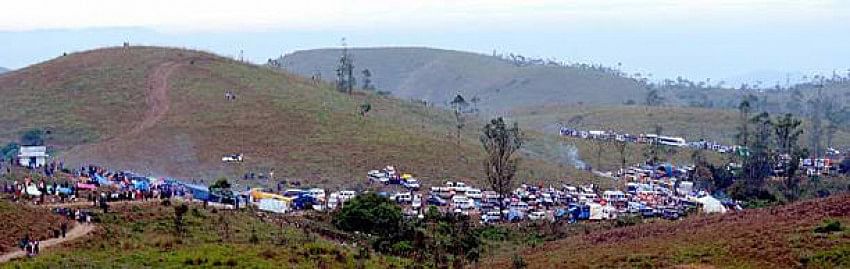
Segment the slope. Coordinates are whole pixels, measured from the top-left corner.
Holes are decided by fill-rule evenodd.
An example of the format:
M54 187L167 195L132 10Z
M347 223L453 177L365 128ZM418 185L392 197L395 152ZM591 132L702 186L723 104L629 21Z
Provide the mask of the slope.
M678 221L662 221L577 235L549 243L541 247L525 251L524 256L530 268L791 268L795 267L812 268L843 268L850 265L847 255L850 251L850 242L845 225L850 221L850 196L838 196L822 199L810 200L776 208L768 208L718 215L699 216ZM502 260L493 267L500 268L508 267L508 261Z
M364 68L372 72L372 80L377 89L391 91L394 95L406 98L423 99L438 105L445 105L458 91L468 98L476 95L480 100L478 106L483 111L498 112L510 107L550 103L573 104L578 103L619 104L629 100L641 100L644 90L636 81L593 70L549 65L516 65L500 58L474 53L426 48L405 47L365 48L350 49L358 76ZM338 49L317 49L293 52L284 56L281 60L282 67L294 73L310 76L320 73L323 79L330 81L335 79L335 69L342 51Z
M716 109L689 107L656 107L634 106L594 106L590 105L576 106L544 106L517 108L511 112L511 117L529 129L536 130L546 133L557 133L559 127L564 126L586 130L610 130L634 134L655 132L655 126L660 126L663 134L683 137L690 141L696 141L703 139L734 145L740 118L738 111ZM836 129L833 145L845 147L850 143L850 130L845 125ZM803 128L807 133L811 124L804 120ZM807 140L808 134L800 138L803 143Z
M2 67L0 67L0 74L2 74L10 71L9 69Z
M314 83L300 77L234 61L203 52L151 47L101 49L72 54L26 68L0 78L0 107L6 108L0 123L0 142L12 141L29 128L41 128L49 131L47 143L58 150L56 155L69 166L93 163L155 175L207 179L222 176L240 176L246 173L266 173L274 169L277 179L298 179L310 185L363 185L362 175L367 170L391 164L433 180L455 177L481 178L481 150L474 135L469 134L459 142L453 138L453 116L445 111L391 98L359 93L351 96L336 92L328 85ZM565 172L560 167L532 159L524 174L534 170L541 176L558 179ZM245 163L227 164L221 162L222 155L244 153ZM373 107L366 117L361 117L357 111L366 101ZM236 100L225 99L227 91L237 94Z

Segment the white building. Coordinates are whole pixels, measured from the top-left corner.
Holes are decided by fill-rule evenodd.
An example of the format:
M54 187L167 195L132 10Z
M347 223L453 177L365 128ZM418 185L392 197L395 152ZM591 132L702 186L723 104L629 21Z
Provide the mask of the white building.
M49 156L47 153L47 148L44 146L21 146L19 151L18 160L19 165L27 167L42 167L47 164L47 160Z

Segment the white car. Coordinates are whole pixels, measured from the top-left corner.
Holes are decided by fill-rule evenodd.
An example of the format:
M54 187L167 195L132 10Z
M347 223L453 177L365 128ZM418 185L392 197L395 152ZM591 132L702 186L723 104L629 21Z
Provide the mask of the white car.
M413 178L410 178L403 180L401 184L406 188L410 190L418 190L420 187L419 181L417 179Z
M411 193L409 192L405 192L407 193L399 193L393 196L392 198L399 203L411 203L413 199L413 197Z
M475 199L479 200L483 198L483 195L481 190L480 189L468 188L465 193L467 197L472 198L470 199Z
M545 220L547 217L546 213L542 211L534 211L528 214L529 221L530 220L534 221L541 220Z
M463 209L471 209L475 207L474 205L474 201L471 199L465 196L459 196L455 195L457 196L452 197L452 204L454 208Z
M222 162L242 162L243 160L242 154L233 154L231 155L227 155L222 157Z
M418 194L415 194L412 201L412 208L416 209L421 208L422 204L422 196Z
M339 191L339 199L341 203L347 202L348 201L352 199L356 196L356 191L344 190L343 191Z
M481 216L481 222L484 223L492 223L499 222L501 219L501 214L497 211L490 211L483 214Z
M325 200L326 194L324 189L317 188L314 188L307 190L308 195L309 195L315 199L323 201Z

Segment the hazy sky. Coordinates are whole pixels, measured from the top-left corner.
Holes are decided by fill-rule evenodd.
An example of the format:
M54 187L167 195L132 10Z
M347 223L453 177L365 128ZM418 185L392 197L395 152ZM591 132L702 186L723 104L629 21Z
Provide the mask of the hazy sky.
M526 0L418 1L414 0L342 1L319 0L300 1L186 1L182 0L124 1L106 0L72 1L25 0L3 3L0 12L0 66L18 68L55 57L65 52L119 45L124 41L139 44L190 47L232 56L242 49L250 60L261 62L292 50L337 46L341 37L347 37L351 46L427 46L489 53L495 50L540 57L553 57L572 62L600 63L613 66L620 62L630 72L652 73L657 78L681 75L694 79L712 78L716 81L745 74L770 74L794 72L831 74L834 69L845 75L850 67L850 1L834 0L715 0L582 0L572 1Z

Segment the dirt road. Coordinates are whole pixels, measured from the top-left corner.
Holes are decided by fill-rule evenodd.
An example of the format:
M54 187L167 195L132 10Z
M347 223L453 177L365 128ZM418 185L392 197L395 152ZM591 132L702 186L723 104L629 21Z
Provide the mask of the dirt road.
M169 90L169 78L176 69L182 65L177 62L169 61L161 64L154 68L153 72L147 79L147 87L146 91L148 108L139 124L129 131L126 135L135 135L153 126L164 117L170 108L170 102L168 94Z
M40 252L44 252L48 248L62 243L68 241L74 240L83 237L93 231L95 227L93 224L83 224L79 223L66 233L66 237L62 238L55 238L47 240L41 241L40 246ZM20 249L15 251L3 254L0 257L0 263L4 263L17 258L25 257L26 253Z

